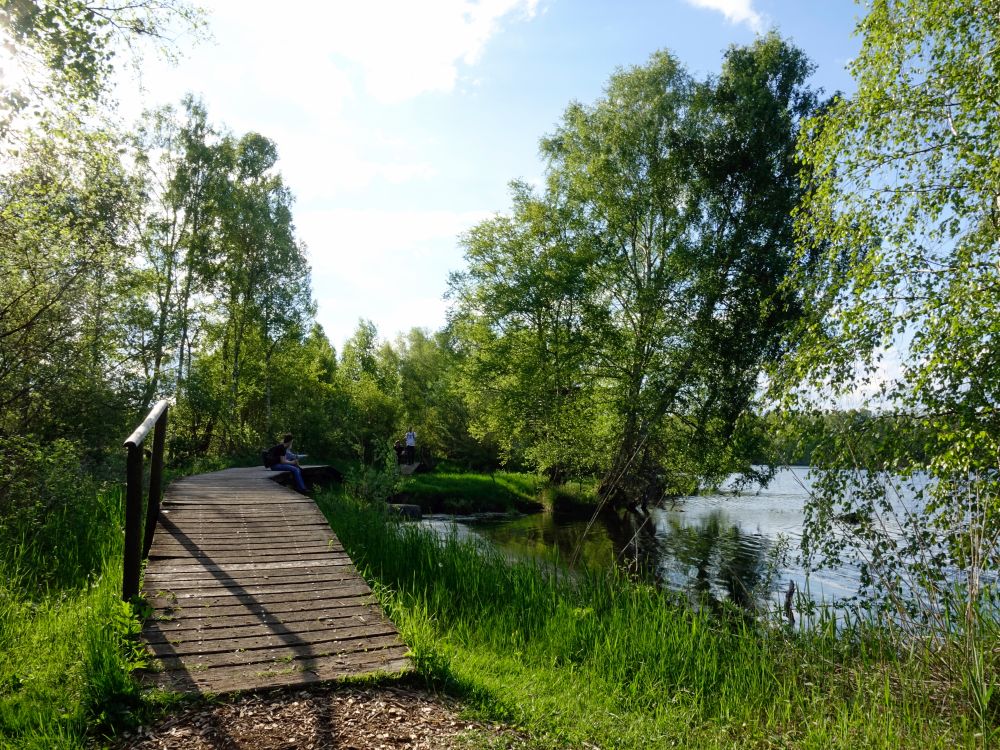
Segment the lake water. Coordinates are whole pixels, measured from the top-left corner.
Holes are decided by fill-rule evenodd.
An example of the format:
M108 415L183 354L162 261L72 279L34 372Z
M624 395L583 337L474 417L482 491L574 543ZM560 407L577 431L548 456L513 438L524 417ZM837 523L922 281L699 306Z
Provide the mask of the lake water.
M629 513L622 518L603 516L592 521L546 513L514 517L463 517L428 515L420 523L441 535L455 534L492 543L514 559L534 558L549 559L556 550L561 560L603 567L617 565L668 588L686 592L701 600L729 601L746 606L769 599L777 602L790 581L816 601L832 601L855 594L858 584L858 570L850 566L811 574L808 579L797 559L804 518L803 510L809 490L808 469L793 468L780 471L767 488L734 494L727 493L681 498L673 508L653 508L646 518Z

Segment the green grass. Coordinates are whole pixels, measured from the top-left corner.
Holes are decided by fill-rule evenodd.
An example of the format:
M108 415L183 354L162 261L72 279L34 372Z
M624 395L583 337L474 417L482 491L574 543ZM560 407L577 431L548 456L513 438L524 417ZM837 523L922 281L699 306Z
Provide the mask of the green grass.
M607 572L567 576L532 563L511 564L498 554L452 539L443 543L414 525L400 524L333 491L319 499L341 541L370 580L409 645L422 676L464 697L482 719L512 723L528 730L539 746L582 747L588 742L604 748L695 747L912 748L988 746L960 695L919 661L898 653L877 633L840 633L828 627L800 636L735 614L724 618L693 611L672 595Z
M536 475L527 473L497 472L493 474L436 471L431 473L413 475L404 479L401 490L412 503L419 504L425 512L467 513L484 512L506 512L540 510L539 494L544 484Z
M121 602L122 552L120 532L123 513L121 492L113 491L86 495L87 488L74 495L59 513L51 515L34 536L24 535L18 544L6 549L0 569L0 746L32 748L82 748L89 734L129 720L141 702L128 672L136 665L137 651L130 638L139 629L130 604Z
M401 491L411 502L419 504L424 512L436 512L460 514L492 512L535 512L545 509L590 516L596 505L596 483L592 480L555 486L533 473L499 471L492 474L463 471L443 466L430 473L416 474L403 479Z

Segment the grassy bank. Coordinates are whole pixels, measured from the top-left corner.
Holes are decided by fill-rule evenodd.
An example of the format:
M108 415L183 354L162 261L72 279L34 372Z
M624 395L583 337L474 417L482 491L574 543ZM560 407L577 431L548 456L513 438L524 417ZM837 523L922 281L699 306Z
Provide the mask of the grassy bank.
M542 505L537 501L542 482L534 475L526 473L498 472L492 474L452 471L443 468L430 473L417 474L404 478L401 487L401 494L408 502L419 504L424 512L440 512L457 514L487 512L511 512L519 510L540 510Z
M483 718L522 725L543 745L581 747L591 742L603 748L694 747L916 748L989 746L959 693L924 669L922 662L902 655L871 634L819 632L796 635L737 616L723 620L694 612L668 594L612 575L586 574L571 581L529 564L511 565L499 556L451 539L443 544L414 526L397 523L332 491L320 500L342 542L371 581L409 644L423 676L464 696Z
M0 565L0 746L31 748L82 748L89 733L123 722L141 703L128 673L135 664L135 651L128 638L138 627L129 605L121 602L122 552L121 530L123 509L120 491L98 492L85 484L70 496L60 512L51 514L33 534L23 534L16 544L6 546Z
M595 501L591 484L576 484L554 487L532 473L498 471L490 474L459 471L443 466L430 473L417 474L404 478L400 494L409 502L419 504L424 512L435 512L460 514L494 512L534 512L544 509L570 511L588 515L593 512Z

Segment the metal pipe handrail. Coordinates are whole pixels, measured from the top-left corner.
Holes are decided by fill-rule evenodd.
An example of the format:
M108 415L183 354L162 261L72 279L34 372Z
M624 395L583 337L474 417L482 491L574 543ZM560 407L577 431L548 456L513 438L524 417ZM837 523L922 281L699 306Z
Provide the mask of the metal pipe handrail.
M148 554L158 517L162 490L162 472L168 409L168 401L160 400L151 410L145 419L125 441L124 446L127 450L125 518L125 540L123 558L123 599L127 601L138 595L141 562ZM142 500L143 490L143 453L140 446L148 435L153 430L153 440L144 533L140 534L143 516Z

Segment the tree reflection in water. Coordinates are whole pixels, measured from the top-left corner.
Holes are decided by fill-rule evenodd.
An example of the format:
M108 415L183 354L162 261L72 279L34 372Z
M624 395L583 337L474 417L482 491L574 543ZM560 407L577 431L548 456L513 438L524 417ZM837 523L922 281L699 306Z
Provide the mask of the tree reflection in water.
M489 540L514 559L552 559L554 554L562 564L603 569L615 564L635 577L668 588L687 592L700 602L716 608L725 600L745 609L755 609L761 596L767 596L770 541L761 534L748 534L732 523L722 511L714 511L689 524L679 513L655 511L649 516L630 513L602 515L593 522L550 514L540 514L515 518L465 519L461 522Z
M701 598L708 597L709 601L718 603L725 599L745 609L754 609L758 603L757 597L771 592L760 590L771 583L767 580L769 539L757 534L746 534L728 520L722 511L715 511L700 519L699 525L683 525L677 517L668 519L664 536L664 565L688 566L679 578L687 578L687 589Z

